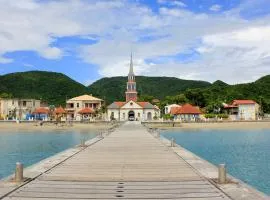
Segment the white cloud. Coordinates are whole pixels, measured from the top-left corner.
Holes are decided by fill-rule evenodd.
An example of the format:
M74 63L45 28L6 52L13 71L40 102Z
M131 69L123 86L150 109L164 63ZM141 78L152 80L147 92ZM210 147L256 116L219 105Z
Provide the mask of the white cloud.
M100 75L109 76L126 75L128 71L130 49L134 51L135 74L158 76L175 76L180 78L197 79L212 81L219 79L232 83L250 81L270 72L270 47L269 36L270 16L263 16L255 20L249 20L242 19L240 14L242 6L226 12L213 15L202 13L194 13L180 5L180 1L159 0L158 2L162 5L156 13L144 5L125 0L113 1L101 1L93 0L90 5L88 1L79 0L51 1L17 0L18 1L0 0L0 63L12 62L12 59L4 58L5 53L17 51L35 51L41 56L48 59L59 59L65 54L65 50L57 46L57 38L68 36L95 38L97 43L90 45L80 45L76 51L77 55L69 56L77 56L87 62L98 66ZM183 62L177 58L177 54L188 54L194 51L198 52L196 59ZM161 57L167 58L161 63L157 62ZM167 8L168 2L175 5ZM140 38L148 38L144 42Z
M211 11L217 12L221 10L222 6L217 4L213 5L208 9Z
M55 47L51 47L53 48L47 48L43 49L40 51L40 55L44 57L44 58L51 59L58 59L62 57L62 52L59 48Z
M157 1L159 4L166 5L174 6L181 7L187 7L187 5L181 1L177 0L159 0Z

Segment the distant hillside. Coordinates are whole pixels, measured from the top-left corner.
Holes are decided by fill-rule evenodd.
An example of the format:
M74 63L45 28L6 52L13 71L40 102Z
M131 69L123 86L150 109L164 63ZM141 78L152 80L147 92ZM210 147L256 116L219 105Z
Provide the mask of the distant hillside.
M212 85L208 82L202 81L184 80L172 77L153 77L137 76L136 78L137 86L137 90L139 95L150 95L156 97L154 98L162 99L170 95L176 95L184 91L189 88L204 88ZM95 82L89 86L90 92L94 95L101 96L99 97L106 98L106 102L110 103L116 100L120 101L125 99L124 95L126 90L127 77L114 77L110 78L103 78Z
M189 93L193 93L193 96L203 96L204 100L204 106L214 104L218 102L226 102L228 103L235 99L250 99L254 100L260 104L262 104L264 112L270 113L270 75L268 75L261 78L254 82L250 83L241 84L233 85L227 85L227 84L220 81L218 81L214 83L209 87L201 89L197 89L189 91ZM188 95L187 93L186 91L186 95Z
M208 82L202 81L185 80L169 77L150 77L140 76L136 77L137 89L140 96L145 96L150 99L153 98L157 98L162 101L160 105L162 107L168 103L177 102L179 103L188 102L204 107L214 106L222 102L229 102L234 99L252 99L260 103L262 103L264 111L270 113L270 75L263 77L252 83L233 85L229 85L219 80L212 84ZM84 94L92 94L100 98L105 99L107 104L118 99L120 101L125 99L124 94L125 94L127 77L121 77L103 78L95 82L88 87L81 84L61 73L38 71L31 71L27 72L18 72L0 76L0 97L7 97L9 96L21 98L32 98L41 99L55 105L65 104L65 99Z
M57 105L65 103L66 98L70 98L81 94L90 93L89 89L83 85L73 80L64 74L52 72L36 71L30 71L28 72L23 72L7 74L7 75L0 76L0 94L6 93L14 97L25 98L32 98L41 99L48 102L48 103Z

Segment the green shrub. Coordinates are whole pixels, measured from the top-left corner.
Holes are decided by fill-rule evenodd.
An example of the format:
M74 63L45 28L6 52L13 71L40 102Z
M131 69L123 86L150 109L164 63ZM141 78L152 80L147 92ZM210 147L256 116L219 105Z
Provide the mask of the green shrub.
M203 115L206 117L204 118L215 118L216 116L216 114L212 114L211 113Z
M226 119L230 117L229 116L228 114L218 114L217 116L218 118L222 118Z

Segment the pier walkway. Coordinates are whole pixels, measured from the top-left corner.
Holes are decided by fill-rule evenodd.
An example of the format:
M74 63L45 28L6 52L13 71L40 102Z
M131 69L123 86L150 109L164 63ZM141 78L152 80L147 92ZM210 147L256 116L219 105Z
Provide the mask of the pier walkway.
M125 124L111 134L95 144L86 148L82 151L58 165L29 183L23 186L3 199L6 200L63 200L92 199L160 199L203 200L226 200L230 199L201 175L168 147L148 133L146 129L140 124L135 122Z

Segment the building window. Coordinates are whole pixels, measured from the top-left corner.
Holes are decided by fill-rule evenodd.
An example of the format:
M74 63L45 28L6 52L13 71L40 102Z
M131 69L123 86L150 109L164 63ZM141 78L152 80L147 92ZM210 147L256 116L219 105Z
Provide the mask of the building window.
M35 99L33 102L33 107L35 107Z
M140 118L140 113L138 113L138 117Z
M26 101L23 101L23 107L26 107Z
M81 107L80 106L78 102L77 104L77 108Z

